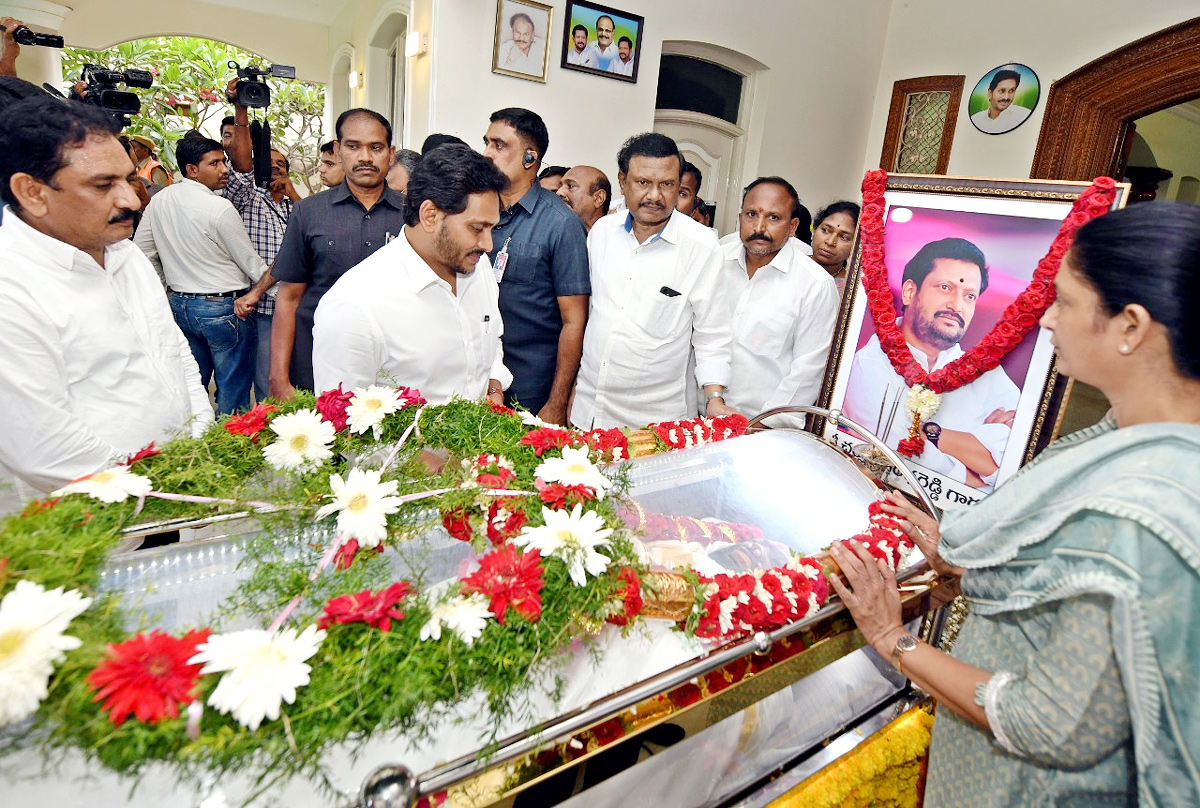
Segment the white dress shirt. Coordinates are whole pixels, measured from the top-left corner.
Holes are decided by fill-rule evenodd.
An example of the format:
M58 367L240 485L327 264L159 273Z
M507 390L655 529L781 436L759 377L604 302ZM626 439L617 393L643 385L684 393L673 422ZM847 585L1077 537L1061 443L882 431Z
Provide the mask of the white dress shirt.
M632 426L690 417L687 372L690 352L694 350L696 383L728 385L730 370L730 332L728 311L721 299L722 256L714 232L675 210L662 231L639 245L631 230L631 215L602 217L589 232L588 245L592 276L592 297L571 419L581 429Z
M607 71L619 75L632 77L635 64L635 60L632 56L627 63L619 57L612 61Z
M127 240L106 248L104 268L82 251L33 229L6 207L0 232L0 385L0 476L16 485L0 485L0 512L14 509L22 500L46 493L77 478L101 470L153 441L163 442L190 427L192 436L199 436L213 420L213 411L186 339L176 325L161 286L146 258Z
M588 46L585 52L590 54L596 68L603 71L608 71L611 65L614 60L619 61L619 49L616 42L612 41L607 48L600 48L599 43L593 40Z
M895 449L900 440L908 436L912 418L905 413L905 402L909 388L896 372L881 347L878 336L874 335L855 355L842 408L847 416L873 431L888 432L878 436ZM999 466L1012 431L1006 424L985 424L986 418L996 409L1016 410L1021 393L1001 367L996 367L967 385L941 395L941 405L930 420L945 429L967 432L978 438ZM966 483L966 466L926 440L924 452L913 462L960 482ZM933 368L929 368L925 354L909 344L909 349L916 360L929 372L941 369L965 353L958 344L940 352ZM897 397L900 403L889 431L886 424L878 424L881 402L883 406L883 419L887 418ZM998 470L983 478L983 492L991 492Z
M534 37L528 52L523 52L512 39L502 44L499 51L497 62L497 67L538 76L542 75L544 65L545 49L545 40L540 37Z
M596 58L592 51L589 47L585 46L584 51L578 51L573 47L568 51L567 60L568 64L593 68L597 67Z
M240 290L253 285L267 269L251 241L235 205L198 182L185 178L156 194L147 207L133 241L158 269L171 291L193 293L216 293Z
M1023 123L1031 115L1031 110L1016 104L1012 104L999 113L995 119L988 117L989 109L984 109L971 116L971 121L980 131L990 134L998 134L1007 132Z
M344 274L322 298L315 313L313 360L315 388L319 393L342 384L344 391L381 382L418 388L430 402L443 403L455 395L472 400L485 396L490 377L507 389L513 378L503 363L502 322L498 306L498 288L490 263L485 255L471 274L457 276L457 295L410 246L407 226L399 236Z
M821 386L827 356L840 303L835 282L822 267L801 252L802 242L790 238L779 252L750 279L747 274L744 245L736 232L722 240L723 276L727 290L724 300L731 320L733 340L731 382L724 402L748 417L776 407L813 404Z

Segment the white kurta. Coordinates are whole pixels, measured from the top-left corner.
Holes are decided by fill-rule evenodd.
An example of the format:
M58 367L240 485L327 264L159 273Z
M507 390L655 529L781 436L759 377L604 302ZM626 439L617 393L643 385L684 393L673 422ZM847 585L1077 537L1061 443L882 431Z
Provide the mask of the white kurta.
M835 282L822 267L801 252L802 242L790 238L781 250L751 278L747 276L744 246L736 232L722 241L724 260L722 274L727 290L723 300L727 303L732 329L732 375L725 402L748 417L776 407L813 404L820 388L840 301Z
M14 508L24 499L46 493L81 476L99 471L154 441L161 443L188 429L198 437L213 420L213 411L185 337L176 325L159 279L145 256L128 240L106 248L104 268L82 251L35 230L6 207L0 239L0 413L0 513Z
M911 421L905 413L904 404L909 388L895 371L881 347L877 336L873 336L855 355L842 408L847 416L875 432L882 401L884 420L888 417L893 401L900 399L896 417L886 435L878 435L893 449L907 436ZM967 432L978 438L999 466L1012 429L1004 424L984 424L985 419L996 409L1016 410L1021 393L1001 367L997 367L967 385L942 395L940 408L930 420L947 429ZM966 483L966 467L957 459L944 453L927 441L924 452L913 462L960 482ZM963 355L963 350L956 344L940 353L931 373ZM983 478L985 492L992 490L995 480L995 473ZM908 346L914 357L923 364L924 354Z
M543 71L545 51L545 40L540 37L535 37L532 42L528 53L521 51L513 39L501 44L496 64L499 68L541 76Z
M322 298L315 313L313 358L315 388L319 393L342 384L344 390L380 383L417 387L430 402L443 403L455 395L477 400L486 394L489 378L496 378L506 389L513 379L503 363L501 339L503 327L498 306L498 288L488 259L483 256L472 273L456 277L457 295L412 248L405 227L400 236L345 273Z
M662 231L639 245L631 230L631 215L602 217L591 229L588 241L593 291L571 419L572 423L583 428L643 425L654 422L691 417L688 404L688 353L695 350L695 383L729 385L731 334L727 309L722 301L721 250L712 231L675 210Z

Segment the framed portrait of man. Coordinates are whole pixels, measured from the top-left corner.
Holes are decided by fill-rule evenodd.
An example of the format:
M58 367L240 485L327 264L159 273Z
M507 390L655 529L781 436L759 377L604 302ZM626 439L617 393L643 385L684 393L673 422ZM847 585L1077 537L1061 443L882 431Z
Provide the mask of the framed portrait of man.
M900 451L918 446L904 462L932 499L942 508L976 502L1009 477L1054 437L1068 382L1057 374L1051 334L1036 323L1053 292L1044 268L1065 219L1089 183L1034 180L987 180L890 174L881 206L865 205L820 400L822 406L838 410ZM849 452L863 441L848 430L820 420L815 429ZM919 382L909 385L915 374L930 378L940 371L946 387L936 398ZM866 217L879 215L882 207L882 245L870 243L876 236ZM1111 208L1124 207L1129 186L1118 183ZM894 468L884 475L889 483L906 486Z
M1003 134L1013 130L1025 122L1036 107L1040 98L1040 82L1035 72L1024 64L1011 63L998 66L987 72L977 83L968 100L968 114L972 124L978 131L991 135Z
M639 67L644 18L594 3L568 0L565 16L563 46L561 65L564 69L580 71L636 84Z
M492 72L533 81L545 82L547 77L549 40L552 11L551 6L529 0L498 0Z

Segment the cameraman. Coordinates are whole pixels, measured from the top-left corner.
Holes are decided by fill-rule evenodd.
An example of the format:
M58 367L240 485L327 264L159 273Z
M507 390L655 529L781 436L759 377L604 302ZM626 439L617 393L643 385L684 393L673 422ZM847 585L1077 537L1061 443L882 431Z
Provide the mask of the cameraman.
M2 36L0 36L0 76L17 77L16 60L20 53L21 46L13 37L14 32L20 28L26 27L23 22L9 16L2 16L0 20L0 29L2 29Z
M240 79L235 78L228 83L225 96L234 105L234 115L222 121L221 139L231 166L228 183L220 194L232 202L237 209L252 243L268 268L272 266L279 251L294 203L301 199L290 178L286 157L276 149L271 149L272 180L268 189L256 186L253 168L253 149L247 108L237 103L237 85ZM275 307L275 279L268 270L247 295L237 301L237 314L244 317L252 311L257 334L257 346L254 381L256 400L263 401L269 393L271 330Z

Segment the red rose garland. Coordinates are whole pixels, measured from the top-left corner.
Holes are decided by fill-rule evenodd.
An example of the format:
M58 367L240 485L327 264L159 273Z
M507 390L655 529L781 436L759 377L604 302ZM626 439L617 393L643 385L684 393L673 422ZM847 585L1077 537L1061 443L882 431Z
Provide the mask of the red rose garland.
M909 387L923 386L939 394L958 389L998 366L1003 358L1038 325L1039 320L1055 299L1054 278L1078 228L1109 210L1115 197L1115 182L1109 177L1099 177L1075 200L1071 212L1064 220L1047 254L1039 262L1030 284L1006 309L998 322L970 351L942 368L928 373L913 357L898 325L893 295L888 284L883 241L887 172L877 170L866 173L862 184L863 200L859 229L862 246L862 281L881 346L895 370ZM915 418L908 439L900 443L899 450L909 456L920 455L925 445L919 430L920 420Z

